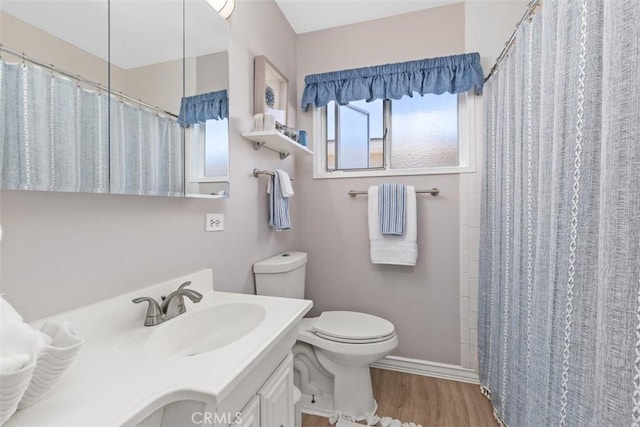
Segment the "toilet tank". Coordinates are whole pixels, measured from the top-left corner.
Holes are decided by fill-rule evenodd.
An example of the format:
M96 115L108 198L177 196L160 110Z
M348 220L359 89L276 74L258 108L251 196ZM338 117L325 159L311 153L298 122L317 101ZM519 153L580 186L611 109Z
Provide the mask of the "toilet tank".
M272 296L303 299L304 295L307 254L303 252L290 251L256 262L253 267L253 271L255 276L256 290L256 295Z

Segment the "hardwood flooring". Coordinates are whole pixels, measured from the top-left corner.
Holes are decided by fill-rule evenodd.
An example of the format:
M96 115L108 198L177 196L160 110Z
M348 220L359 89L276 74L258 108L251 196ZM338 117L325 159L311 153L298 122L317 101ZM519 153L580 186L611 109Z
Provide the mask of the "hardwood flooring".
M459 382L372 368L371 370L374 395L378 404L378 417L388 416L406 422L413 422L424 427L494 427L498 425L493 416L491 404L481 393L478 385ZM326 418L303 414L302 427L326 427L331 426Z

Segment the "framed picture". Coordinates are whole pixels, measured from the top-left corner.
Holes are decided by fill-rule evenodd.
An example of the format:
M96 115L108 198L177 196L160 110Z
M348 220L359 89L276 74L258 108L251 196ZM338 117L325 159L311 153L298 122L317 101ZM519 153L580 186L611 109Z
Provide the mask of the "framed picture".
M254 62L254 114L264 113L274 116L276 122L285 126L287 125L288 79L264 56L256 56Z

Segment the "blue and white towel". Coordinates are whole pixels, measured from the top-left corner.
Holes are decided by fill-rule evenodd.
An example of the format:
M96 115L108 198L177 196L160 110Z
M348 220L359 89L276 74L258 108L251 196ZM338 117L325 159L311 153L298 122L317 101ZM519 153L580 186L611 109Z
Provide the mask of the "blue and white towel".
M269 225L278 230L285 230L291 228L291 224L289 212L289 198L284 196L282 190L280 174L275 172L274 174L270 179L269 193L270 207L270 214Z
M406 221L404 235L384 235L380 232L379 209L379 189L375 186L371 186L368 191L368 217L371 260L373 264L386 264L412 266L416 265L418 256L417 233L417 212L415 187L408 185L406 189Z
M383 184L378 187L378 207L379 211L378 215L380 224L380 233L383 235L403 235L405 231L406 219L406 211L407 195L406 184Z

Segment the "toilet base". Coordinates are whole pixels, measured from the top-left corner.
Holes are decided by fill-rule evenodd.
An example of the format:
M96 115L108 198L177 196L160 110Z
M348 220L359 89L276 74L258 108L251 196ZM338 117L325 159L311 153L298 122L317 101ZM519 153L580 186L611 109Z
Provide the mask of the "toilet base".
M343 415L357 419L362 419L374 413L376 409L376 404L373 396L371 378L370 372L368 364L363 366L348 366L335 363L328 357L322 349L316 349L316 354L321 364L334 375L333 406L334 412L339 412Z

